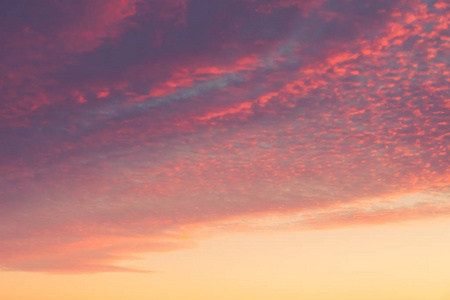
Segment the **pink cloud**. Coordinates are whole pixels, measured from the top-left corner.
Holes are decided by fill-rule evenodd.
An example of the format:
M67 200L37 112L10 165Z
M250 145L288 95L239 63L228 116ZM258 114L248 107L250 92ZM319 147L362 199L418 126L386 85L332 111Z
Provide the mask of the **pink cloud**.
M187 238L191 234L222 222L273 215L304 214L295 228L310 230L448 216L448 203L433 203L433 199L420 205L374 208L366 201L410 193L447 192L449 182L448 149L449 82L448 61L450 45L446 24L449 8L442 1L430 6L418 0L408 5L401 1L358 1L309 4L299 1L230 1L225 3L198 1L126 1L81 3L73 13L63 13L73 7L59 7L55 11L72 18L60 20L52 10L53 23L62 25L52 31L46 31L45 22L39 18L24 31L12 33L5 38L10 48L2 58L6 64L0 113L5 122L0 125L2 145L0 159L0 265L3 269L65 273L114 271L134 271L118 266L118 262L136 257L139 253L174 250L195 245L196 240ZM335 209L340 205L349 205L349 210Z

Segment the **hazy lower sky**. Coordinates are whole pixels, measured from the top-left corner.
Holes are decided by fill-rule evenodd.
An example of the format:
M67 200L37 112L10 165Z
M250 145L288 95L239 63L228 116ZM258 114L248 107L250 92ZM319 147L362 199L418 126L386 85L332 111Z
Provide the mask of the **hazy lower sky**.
M154 0L2 0L0 6L0 298L5 300L100 299L118 300L165 299L286 299L447 300L450 295L450 3L441 0Z

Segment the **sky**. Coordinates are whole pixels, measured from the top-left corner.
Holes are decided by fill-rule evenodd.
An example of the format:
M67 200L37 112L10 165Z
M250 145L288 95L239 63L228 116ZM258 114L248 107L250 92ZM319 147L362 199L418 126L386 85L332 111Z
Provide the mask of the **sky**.
M450 3L441 0L84 0L2 0L0 4L0 283L2 300L49 299L264 299L357 299L444 300L450 297L450 199Z

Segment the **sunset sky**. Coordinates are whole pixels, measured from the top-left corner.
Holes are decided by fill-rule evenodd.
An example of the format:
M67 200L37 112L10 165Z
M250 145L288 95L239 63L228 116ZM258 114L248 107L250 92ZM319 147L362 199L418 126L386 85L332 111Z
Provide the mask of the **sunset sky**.
M0 300L60 300L97 299L120 300L220 300L231 299L330 300L449 300L450 296L450 2L442 0L0 0Z

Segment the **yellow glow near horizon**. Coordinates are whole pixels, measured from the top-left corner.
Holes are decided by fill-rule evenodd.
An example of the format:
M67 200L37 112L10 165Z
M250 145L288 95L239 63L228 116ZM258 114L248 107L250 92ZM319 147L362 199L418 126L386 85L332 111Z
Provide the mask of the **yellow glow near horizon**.
M328 299L409 300L445 300L450 298L450 219L329 230L300 232L251 232L232 233L201 242L197 248L171 252L147 255L143 261L127 262L135 267L157 270L155 273L145 274L123 273L109 273L85 275L54 275L13 272L0 273L1 290L0 298L6 300L51 299L107 299L111 300L128 299L132 300L151 299L161 300L190 299L195 300L220 299L299 299L322 300Z

